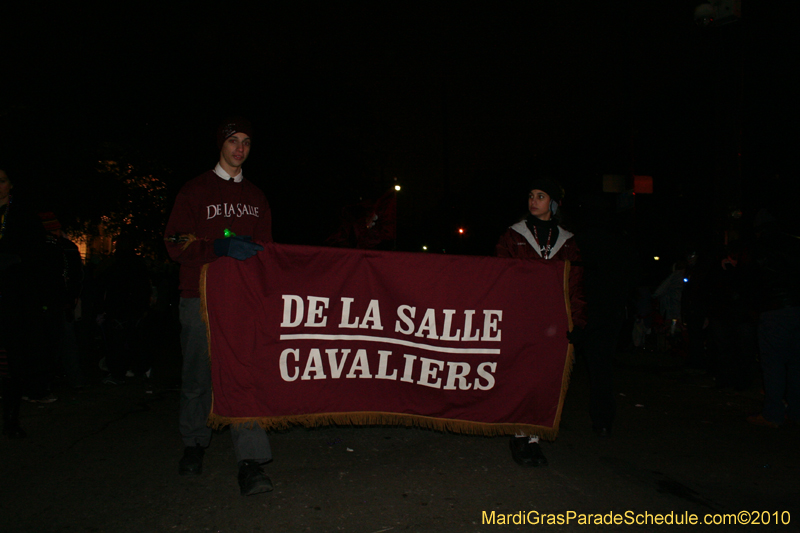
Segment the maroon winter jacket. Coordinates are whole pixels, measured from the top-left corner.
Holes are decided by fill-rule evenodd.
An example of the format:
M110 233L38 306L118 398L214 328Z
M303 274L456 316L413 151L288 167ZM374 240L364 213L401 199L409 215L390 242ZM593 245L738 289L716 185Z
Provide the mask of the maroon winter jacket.
M541 255L535 239L525 222L521 221L511 226L500 239L496 247L497 257L546 261ZM586 306L583 288L583 270L582 266L570 265L569 282L570 309L574 326L580 328L586 328ZM559 234L555 244L552 249L550 260L554 259L563 261L580 262L581 256L572 234L559 226Z
M256 242L272 242L270 208L262 191L246 179L238 183L221 178L211 170L186 183L180 190L166 227L165 238L177 235L191 235L188 242L166 242L169 256L180 264L180 284L181 296L185 298L199 297L199 279L202 266L219 258L213 251L213 240L225 237L224 230L228 229L239 236L250 236Z

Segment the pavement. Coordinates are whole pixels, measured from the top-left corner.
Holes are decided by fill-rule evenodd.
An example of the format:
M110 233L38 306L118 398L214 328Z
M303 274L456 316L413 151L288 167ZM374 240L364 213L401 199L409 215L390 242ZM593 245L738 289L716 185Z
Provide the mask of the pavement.
M759 385L745 392L717 388L708 376L686 369L679 358L668 354L642 352L617 354L618 417L611 439L600 439L592 433L588 413L588 379L580 359L575 366L557 441L542 444L550 466L526 469L511 461L507 437L475 437L404 427L356 427L296 428L270 434L274 461L265 468L276 488L270 493L244 497L239 495L235 457L227 430L215 435L205 457L202 476L180 477L176 471L183 447L177 431L179 349L172 345L161 354L150 381L136 377L119 386L102 385L97 375L92 386L75 391L63 384L55 387L56 403L23 405L21 421L29 437L19 440L0 439L0 532L364 532L478 532L499 530L602 531L742 530L730 522L745 519L761 531L797 531L800 520L800 427L793 425L775 429L749 425L744 417L761 409ZM693 519L718 525L680 526Z

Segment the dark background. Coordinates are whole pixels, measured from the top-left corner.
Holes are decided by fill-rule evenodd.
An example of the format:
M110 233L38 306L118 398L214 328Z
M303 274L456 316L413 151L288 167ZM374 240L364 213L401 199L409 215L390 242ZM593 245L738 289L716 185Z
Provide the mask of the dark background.
M336 3L199 4L115 7L2 8L2 85L0 89L0 160L24 192L69 224L91 206L97 211L108 201L97 178L96 161L122 153L158 171L169 187L169 204L183 182L212 167L218 158L213 136L220 118L230 113L248 116L257 130L244 174L264 189L273 209L275 240L284 243L321 244L338 228L341 208L365 198L376 198L399 182L397 249L490 254L499 235L525 212L527 183L537 171L556 175L565 187L564 213L577 212L582 198L602 193L602 174L653 175L654 195L636 195L635 208L615 212L616 195L605 194L610 210L634 234L642 252L676 257L699 243L722 243L724 231L744 232L760 206L771 205L788 224L793 225L797 143L796 20L792 4L743 1L741 20L727 25L700 27L692 16L698 1L677 0L580 2ZM729 215L741 208L741 220Z

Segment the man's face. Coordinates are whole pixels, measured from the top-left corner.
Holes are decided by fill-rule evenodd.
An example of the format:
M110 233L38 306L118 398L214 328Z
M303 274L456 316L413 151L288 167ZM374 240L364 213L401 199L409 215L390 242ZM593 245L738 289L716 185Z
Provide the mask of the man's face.
M220 156L220 160L236 171L235 174L238 174L240 168L247 158L249 154L251 142L250 138L244 133L236 132L225 140L222 146Z

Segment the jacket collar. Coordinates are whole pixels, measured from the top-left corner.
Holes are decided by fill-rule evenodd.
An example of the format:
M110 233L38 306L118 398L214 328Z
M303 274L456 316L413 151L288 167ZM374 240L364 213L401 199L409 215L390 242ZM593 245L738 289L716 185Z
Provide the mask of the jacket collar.
M523 236L540 257L542 256L539 245L537 244L536 240L524 220L511 226L510 228ZM567 240L574 235L570 232L559 226L559 234L555 244L551 247L550 258L553 258Z
M215 174L224 180L228 181L232 180L237 183L241 182L243 179L243 173L241 169L238 175L234 177L230 176L222 167L218 162L214 170Z

